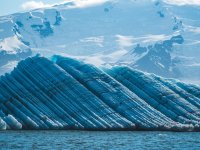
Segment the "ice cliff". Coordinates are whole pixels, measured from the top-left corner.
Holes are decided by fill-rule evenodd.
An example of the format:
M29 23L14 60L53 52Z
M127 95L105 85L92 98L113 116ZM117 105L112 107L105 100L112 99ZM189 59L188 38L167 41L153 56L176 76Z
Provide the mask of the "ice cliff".
M200 87L193 85L183 83L175 80L162 78L154 75L141 72L125 66L116 66L112 68L98 68L74 59L57 56L53 56L51 60L38 56L34 56L21 61L10 74L6 74L0 78L0 130L11 129L69 129L92 130L145 130L190 131L198 131L200 128Z

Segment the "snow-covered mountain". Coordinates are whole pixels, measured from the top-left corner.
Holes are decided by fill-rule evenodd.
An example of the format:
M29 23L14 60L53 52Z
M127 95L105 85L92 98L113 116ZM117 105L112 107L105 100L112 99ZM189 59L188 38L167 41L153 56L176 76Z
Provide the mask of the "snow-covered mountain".
M168 4L162 1L148 0L130 0L126 1L120 0L109 0L98 4L82 3L73 1L51 7L24 12L14 14L0 17L0 72L2 74L12 69L18 61L32 55L39 53L47 57L56 54L78 58L97 65L110 65L123 64L145 71L168 77L174 77L185 80L200 81L200 54L199 50L200 44L200 7L188 5L182 6L177 6Z

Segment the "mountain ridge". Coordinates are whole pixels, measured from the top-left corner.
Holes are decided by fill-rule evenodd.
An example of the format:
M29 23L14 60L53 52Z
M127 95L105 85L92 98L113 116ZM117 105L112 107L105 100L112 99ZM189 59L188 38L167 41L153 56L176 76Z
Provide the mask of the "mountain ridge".
M56 54L77 58L96 65L105 65L126 64L131 67L157 74L166 77L172 77L188 81L193 79L199 81L200 68L198 67L200 54L198 53L199 45L199 31L198 8L194 6L175 6L167 4L161 1L153 1L149 0L141 1L130 1L126 2L120 1L107 1L98 5L87 7L78 7L73 3L68 3L54 6L47 8L43 8L0 17L0 47L1 51L5 51L6 55L2 52L1 56L5 58L9 57L9 53L15 53L20 50L21 51L27 52L26 57L39 53L47 57ZM169 40L176 36L181 36L184 41L178 44L174 44L169 48L167 45L166 49L171 51L166 53L156 52L152 50L147 53L153 58L157 59L148 60L149 67L145 66L147 54L143 53L140 58L131 52L138 44L142 47L156 46ZM23 57L18 57L18 59L14 58L12 60L8 59L1 67L2 73L11 71L14 66L8 66L11 68L4 69L7 64L24 59ZM166 60L171 63L161 63ZM11 40L13 47L9 46Z

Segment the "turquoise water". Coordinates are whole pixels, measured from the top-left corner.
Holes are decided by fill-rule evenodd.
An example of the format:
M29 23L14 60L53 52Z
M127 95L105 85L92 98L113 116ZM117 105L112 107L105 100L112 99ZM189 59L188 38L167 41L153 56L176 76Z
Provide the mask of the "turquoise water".
M107 132L85 131L2 131L0 134L0 150L9 149L17 149L21 150L25 149L33 149L37 150L48 149L95 149L99 150L106 149L147 149L145 150L153 149L164 150L171 149L184 150L182 149L190 150L194 149L195 150L200 150L200 133L194 132L187 133L167 132L135 132L131 131L129 132L125 131Z

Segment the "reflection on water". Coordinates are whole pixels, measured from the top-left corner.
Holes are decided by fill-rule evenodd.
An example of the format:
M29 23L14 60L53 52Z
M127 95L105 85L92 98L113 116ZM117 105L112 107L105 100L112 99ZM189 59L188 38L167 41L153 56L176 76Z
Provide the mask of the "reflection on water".
M165 149L163 150L170 149L178 149L182 150L184 149L189 150L193 149L200 150L200 133L194 132L187 133L165 132L137 132L129 131L131 132L123 131L107 132L85 131L2 131L0 134L0 149L20 149L18 150L27 149L71 149L121 149L160 149L158 150Z

